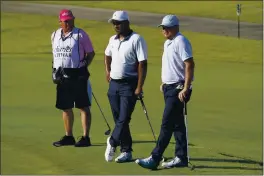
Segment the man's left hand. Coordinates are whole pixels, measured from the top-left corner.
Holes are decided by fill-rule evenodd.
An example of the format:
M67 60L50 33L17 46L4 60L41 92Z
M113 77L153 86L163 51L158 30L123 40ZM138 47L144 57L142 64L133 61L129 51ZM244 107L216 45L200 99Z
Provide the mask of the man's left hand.
M188 93L188 89L185 88L179 92L178 97L182 103L183 102L184 102L186 98Z

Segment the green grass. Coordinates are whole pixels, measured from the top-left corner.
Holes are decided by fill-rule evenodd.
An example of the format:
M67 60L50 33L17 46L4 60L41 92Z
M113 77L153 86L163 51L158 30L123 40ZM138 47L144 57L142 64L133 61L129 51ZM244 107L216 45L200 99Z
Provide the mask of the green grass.
M82 149L71 147L55 148L50 144L64 134L61 112L55 109L55 86L51 80L51 56L50 35L58 26L56 17L36 15L8 13L2 13L1 28L1 155L1 174L31 174L74 175L105 174L110 175L123 174L127 175L138 174L158 175L190 174L201 175L208 174L212 175L221 174L240 174L245 175L262 174L262 167L244 160L240 163L238 158L223 156L220 152L248 158L262 162L262 41L250 40L188 32L182 32L192 41L196 66L194 88L192 99L189 105L188 122L188 130L190 145L189 149L192 163L198 167L193 172L188 169L177 169L150 171L141 168L134 163L120 164L104 162L104 154L106 137L103 133L107 128L95 103L92 107L92 113L93 117L91 133L92 143L97 146ZM132 26L134 30L143 35L147 42L149 50L149 70L145 86L145 103L149 112L151 122L157 135L159 131L164 104L162 95L159 91L162 47L164 40L159 29L143 27ZM90 68L93 90L112 128L113 122L106 94L108 87L104 75L103 53L109 37L114 33L110 24L92 21L76 20L77 26L81 27L89 33L97 54ZM132 117L131 128L134 142L133 146L135 158L148 157L155 144L148 142L153 140L150 128L139 103L138 103ZM77 111L76 116L74 131L76 137L82 134L81 126ZM164 155L168 157L173 157L174 145L170 144Z
M167 14L172 13L178 15L194 16L233 20L237 20L236 9L236 5L241 2L242 8L241 21L257 23L263 24L262 23L263 4L262 1L37 1L40 3L60 4L64 5L66 4L71 5L75 5L84 7L101 8L114 9L118 10L123 9L128 10L150 12Z

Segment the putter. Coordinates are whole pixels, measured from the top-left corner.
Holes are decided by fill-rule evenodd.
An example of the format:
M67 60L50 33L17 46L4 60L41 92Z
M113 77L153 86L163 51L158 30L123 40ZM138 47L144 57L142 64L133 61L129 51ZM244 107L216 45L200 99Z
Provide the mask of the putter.
M142 107L148 121L151 128L152 132L155 142L156 144L157 142L154 131L150 122L146 107L143 100L142 96L140 96L139 99L141 103ZM160 162L164 162L166 159L163 155L162 157L162 161Z
M183 109L184 119L186 126L186 136L187 134L187 106L185 100L183 103ZM194 170L195 169L195 165L193 165L189 160L189 156L188 158L188 163L191 165L190 170ZM188 139L187 141L187 154L188 152Z
M106 130L104 134L106 135L110 135L111 131L110 125L108 123L105 116L104 115L98 102L96 98L95 97L94 93L92 92L93 97L95 100L98 107L99 108L102 115L108 127L108 128L107 132Z

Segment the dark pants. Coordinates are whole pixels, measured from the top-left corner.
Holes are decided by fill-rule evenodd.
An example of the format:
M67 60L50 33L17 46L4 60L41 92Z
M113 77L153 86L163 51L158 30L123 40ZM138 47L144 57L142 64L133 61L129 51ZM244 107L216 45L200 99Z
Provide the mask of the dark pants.
M137 86L137 78L132 79L112 80L111 79L108 92L108 96L111 108L115 123L115 127L112 133L110 140L110 144L114 147L119 146L119 144L121 148L121 152L128 152L132 151L132 139L130 131L129 125L131 118L132 113L134 110L135 105L137 100L137 98L134 93Z
M162 156L170 141L172 134L173 133L174 133L174 137L176 141L175 154L175 155L183 160L187 161L189 160L186 160L188 156L187 151L188 144L187 141L186 128L184 116L183 112L184 104L179 100L178 95L181 90L182 89L177 89L177 84L174 84L170 85L163 85L164 98L165 102L165 106L159 137L156 146L151 153L154 160L159 161L161 160ZM191 89L186 100L187 101L190 99L191 93Z

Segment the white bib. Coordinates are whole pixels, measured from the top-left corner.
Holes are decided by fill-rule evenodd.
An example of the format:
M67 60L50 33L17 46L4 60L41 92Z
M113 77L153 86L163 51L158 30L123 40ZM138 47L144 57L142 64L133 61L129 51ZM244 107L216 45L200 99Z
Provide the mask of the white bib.
M79 43L79 30L78 28L74 28L71 32L64 37L62 37L62 30L61 28L59 29L53 33L52 47L53 51L53 68L57 68L56 69L60 67L65 68L80 68L80 62Z

